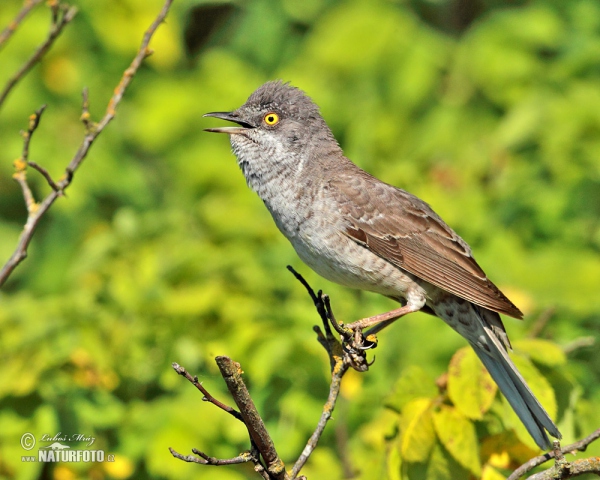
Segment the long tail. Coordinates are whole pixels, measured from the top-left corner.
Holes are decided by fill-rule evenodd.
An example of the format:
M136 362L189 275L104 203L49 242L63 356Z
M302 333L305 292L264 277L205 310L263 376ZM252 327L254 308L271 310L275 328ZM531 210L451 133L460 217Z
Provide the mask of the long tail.
M557 427L535 396L514 364L509 357L506 349L494 331L497 324L501 325L500 319L481 318L498 314L488 311L483 312L478 311L489 340L487 344L490 351L486 351L474 343L470 342L476 353L493 378L508 401L538 446L542 449L550 449L551 445L547 433L558 439L562 437Z

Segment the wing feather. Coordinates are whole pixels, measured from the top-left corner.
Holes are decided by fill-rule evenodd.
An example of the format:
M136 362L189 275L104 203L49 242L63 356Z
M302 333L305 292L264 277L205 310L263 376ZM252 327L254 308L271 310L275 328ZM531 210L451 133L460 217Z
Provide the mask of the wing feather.
M482 307L518 318L523 318L521 312L487 277L475 260L468 245L424 202L409 193L380 181L358 168L354 172L338 175L329 182L329 190L347 220L346 235L384 259L435 286Z

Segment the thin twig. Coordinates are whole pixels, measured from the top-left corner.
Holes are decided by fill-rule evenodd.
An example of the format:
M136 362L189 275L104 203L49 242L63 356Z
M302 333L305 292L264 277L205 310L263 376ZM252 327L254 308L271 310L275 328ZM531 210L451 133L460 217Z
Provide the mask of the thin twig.
M337 357L338 359L332 372L329 396L325 404L319 421L317 427L309 439L301 454L292 469L291 476L291 480L296 479L300 471L316 447L328 421L331 417L340 391L341 382L344 375L350 366L349 364L343 361L342 357Z
M27 165L33 168L41 174L46 180L48 184L52 189L53 190L58 192L59 191L59 187L57 185L53 180L51 176L47 170L35 162L33 161L29 161L28 160Z
M570 342L563 346L563 350L565 354L569 354L581 348L589 347L594 346L596 342L596 338L592 336L588 336L584 337L580 337Z
M535 338L539 336L542 332L545 327L552 318L556 312L556 307L550 307L541 312L530 329L527 335L528 338Z
M15 18L9 24L0 34L0 50L1 50L20 25L22 21L31 11L37 5L43 1L41 0L25 0L21 9Z
M198 380L198 376L193 376L187 372L185 368L174 362L172 365L173 369L180 375L183 376L199 390L203 395L202 400L211 403L231 415L235 418L243 422L243 419L241 415L238 411L214 398L202 384Z
M334 337L330 324L343 336L345 332L336 320L331 307L329 297L320 290L316 294L305 279L289 265L288 270L292 272L296 278L306 289L314 303L324 325L325 335L318 326L312 327L318 336L318 340L328 353L331 366L331 381L329 395L316 428L293 467L291 473L291 480L297 479L300 471L316 447L333 412L339 394L342 379L347 370L352 366L352 362L347 360L348 354L338 339Z
M27 250L37 226L42 217L58 197L63 195L65 190L71 183L75 172L87 155L91 146L97 137L114 117L118 106L127 88L143 61L151 52L148 47L151 39L159 26L165 19L173 0L165 0L164 6L154 21L145 33L140 47L130 66L125 71L108 104L106 112L98 124L92 125L89 119L87 91L84 91L83 111L82 120L86 126L86 133L78 150L68 165L62 178L54 184L56 188L38 205L35 212L29 214L28 218L15 250L0 272L0 287L4 284L10 275L21 261L27 256ZM66 18L70 20L75 13L71 8L62 17L63 22Z
M176 363L172 364L174 370L185 378L204 394L203 400L212 403L244 423L250 436L250 450L230 459L219 459L209 456L203 452L193 448L192 452L198 456L180 454L173 449L169 447L170 452L174 457L184 461L206 465L229 465L248 462L253 462L257 473L266 480L280 479L279 474L271 476L272 471L265 469L261 459L262 453L254 438L264 439L266 434L267 440L260 442L264 452L263 458L271 458L272 454L269 449L268 441L274 451L273 445L259 416L258 418L264 432L253 417L258 415L248 392L239 375L239 364L226 357L217 357L217 363L230 391L233 387L237 393L234 398L240 405L241 413L217 400L204 388L197 378L189 374L185 368ZM275 452L275 460L280 462L283 468L283 463L279 460ZM230 375L230 368L234 368L234 375ZM288 480L285 475L281 480Z
M29 147L31 139L39 124L40 119L46 107L44 104L33 114L29 118L28 130L20 132L23 138L23 147L21 157L13 162L15 170L13 177L19 184L22 190L23 195L29 218L35 215L38 207L33 194L27 182L27 167L29 163L28 159L29 155Z
M40 120L43 113L46 108L46 105L42 105L34 114L30 115L29 119L28 130L21 132L24 139L22 154L22 159L24 162L28 162L29 154L29 148L31 140L31 137L39 125Z
M0 95L0 109L9 94L15 86L27 73L45 54L49 50L64 28L74 17L77 12L77 8L63 5L59 7L61 14L57 15L53 12L53 20L50 31L47 38L13 76L10 77Z
M220 459L206 455L206 454L196 449L192 449L192 452L198 456L190 455L185 456L179 453L169 446L170 453L175 457L186 462L217 466L239 464L254 461L250 452L245 452L236 457L228 459Z
M323 299L322 291L320 290L316 295L312 288L304 278L304 277L295 270L292 266L289 265L286 267L294 276L305 288L309 294L313 302L322 321L326 336L333 336L330 328L329 321Z
M245 384L242 379L240 365L229 358L225 356L217 356L216 361L221 373L234 400L239 409L252 440L266 463L266 467L269 474L274 480L287 480L288 478L283 461L279 457L272 440L254 404Z
M326 295L322 295L323 300L327 314L327 317L334 329L344 340L348 340L351 336L337 320L334 315L331 308L329 295L324 294ZM319 292L320 296L322 293L320 290Z
M551 451L531 459L516 469L506 480L516 480L534 468L555 457L555 451ZM576 451L585 451L588 445L599 438L600 438L600 429L598 429L583 439L579 441L561 448L559 450L562 454L575 452Z
M305 287L311 298L321 319L325 334L318 325L313 326L313 329L317 335L317 339L327 352L330 359L330 366L333 371L335 364L335 354L339 355L342 349L340 342L334 337L330 325L330 321L325 304L325 297L320 289L316 295L312 288L304 278L292 267L288 264L287 268L301 284Z

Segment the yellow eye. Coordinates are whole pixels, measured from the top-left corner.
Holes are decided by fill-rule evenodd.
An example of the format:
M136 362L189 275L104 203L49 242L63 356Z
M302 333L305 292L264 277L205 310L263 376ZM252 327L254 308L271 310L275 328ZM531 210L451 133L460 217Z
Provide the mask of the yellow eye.
M273 112L268 112L264 117L264 121L267 125L272 126L276 125L279 121L279 116L277 113Z

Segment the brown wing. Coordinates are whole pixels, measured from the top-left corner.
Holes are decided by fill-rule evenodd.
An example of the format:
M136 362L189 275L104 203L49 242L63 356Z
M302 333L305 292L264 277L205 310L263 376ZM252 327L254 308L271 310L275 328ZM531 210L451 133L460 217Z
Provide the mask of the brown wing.
M380 181L363 171L357 168L349 174L342 173L329 182L329 190L334 197L348 223L345 233L352 239L393 264L442 289L482 307L521 319L523 314L486 276L473 257L470 248L427 204L411 194Z

